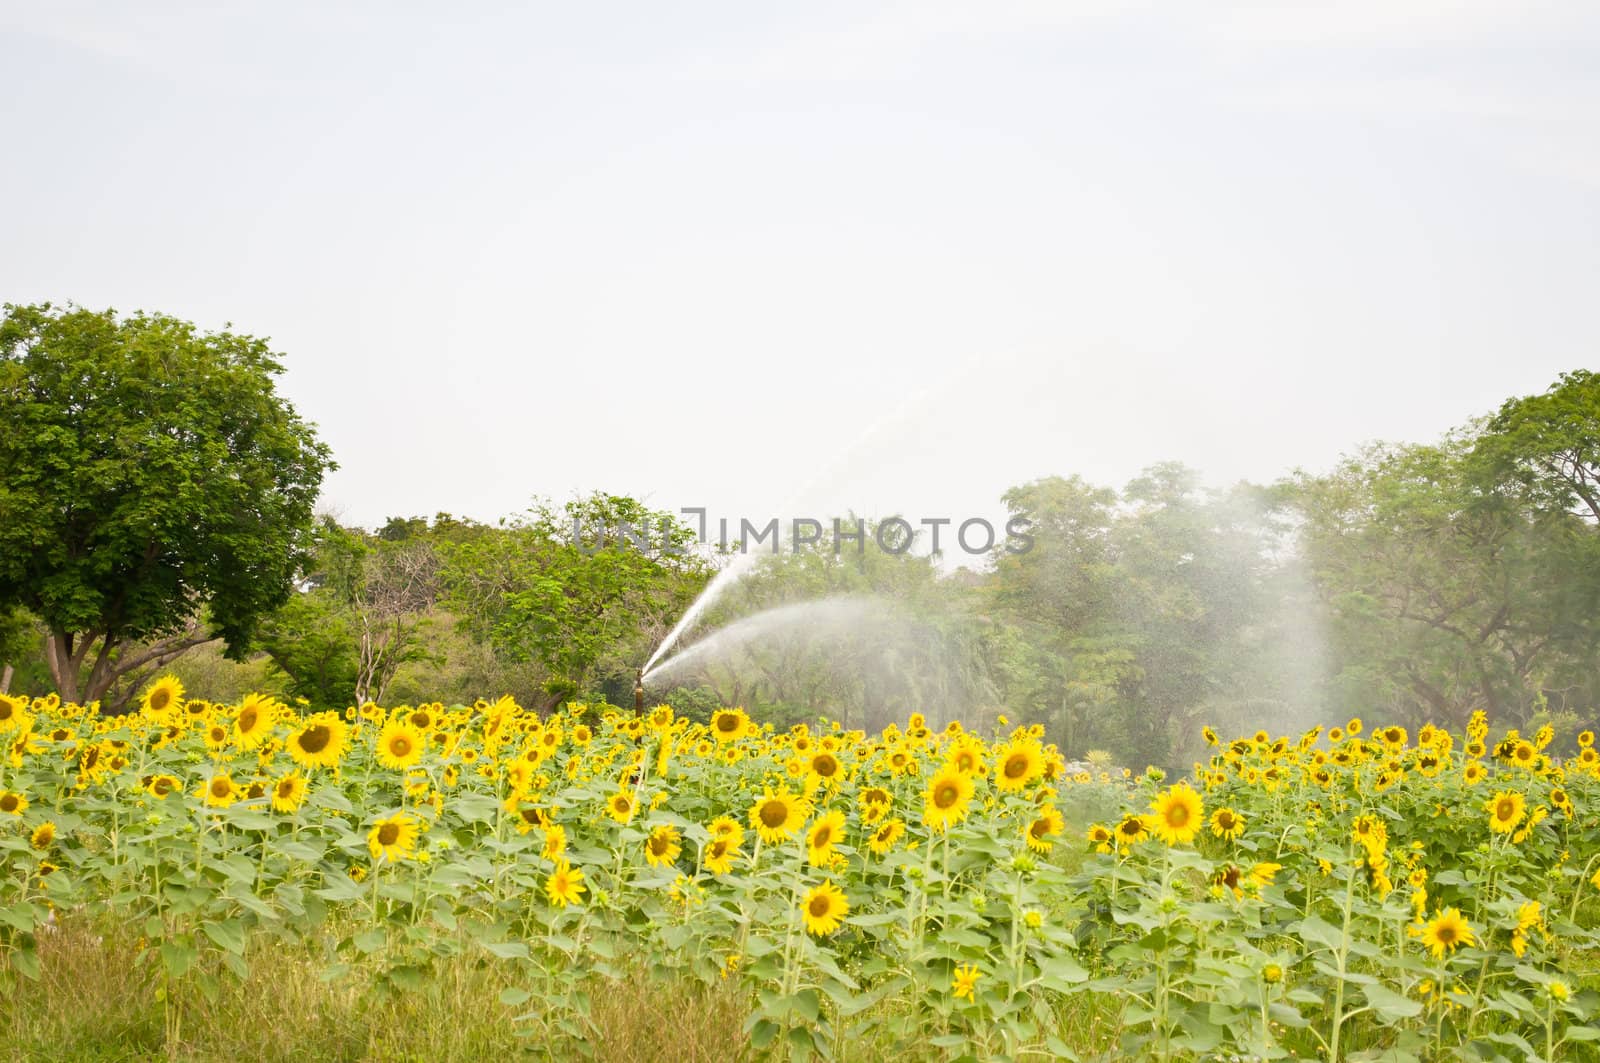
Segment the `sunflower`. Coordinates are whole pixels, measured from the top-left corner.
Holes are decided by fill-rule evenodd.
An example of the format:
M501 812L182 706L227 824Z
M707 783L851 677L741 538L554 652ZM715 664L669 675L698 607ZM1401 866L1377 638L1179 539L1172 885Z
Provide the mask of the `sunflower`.
M730 836L719 837L714 835L707 842L703 851L703 864L712 874L723 875L731 873L734 861L739 854L739 843Z
M1512 930L1511 947L1516 958L1524 957L1527 945L1528 931L1536 928L1543 929L1543 917L1542 906L1539 901L1530 901L1520 905L1516 911L1517 926Z
M270 697L253 693L245 697L234 720L234 739L241 749L252 749L261 744L270 733L275 722L279 707Z
M986 771L986 765L983 759L983 749L981 741L972 736L966 736L953 744L946 758L948 765L966 774L983 775Z
M1422 940L1436 959L1442 959L1448 953L1453 953L1461 944L1472 945L1475 941L1471 928L1455 907L1444 908L1433 920L1427 923L1422 932Z
M300 728L291 734L286 745L289 756L297 765L308 769L337 767L344 752L349 726L334 712L324 712L308 717Z
M411 856L416 848L419 834L418 820L407 813L402 812L377 821L368 834L369 851L374 862L381 858L387 862L398 862Z
M961 822L968 813L975 788L972 776L966 774L947 766L930 781L925 792L923 815L924 822L931 830L941 833L951 824Z
M142 784L147 793L159 799L165 799L168 795L181 790L182 785L177 778L169 774L159 774L148 777Z
M710 728L717 741L724 743L735 741L743 737L750 728L751 723L743 708L719 709L712 714Z
M898 839L903 835L905 828L904 822L898 818L892 818L880 824L870 837L868 843L869 848L875 855L885 855L891 850Z
M1500 791L1485 805L1489 813L1489 826L1495 833L1511 833L1523 818L1526 807L1525 799L1520 793Z
M608 797L606 803L606 814L617 823L626 824L631 821L637 810L637 804L633 791L626 789L619 789Z
M1154 833L1168 845L1188 844L1193 841L1203 822L1203 805L1201 797L1186 783L1179 783L1158 796L1151 804L1151 822Z
M952 996L958 999L964 998L970 1002L975 1002L975 987L982 973L973 965L969 964L955 968L951 988Z
M379 763L392 770L404 770L419 762L425 749L425 739L422 733L406 720L392 720L383 727L378 736L376 754Z
M803 799L791 793L785 788L775 793L769 788L750 810L749 821L752 828L756 830L764 843L773 844L781 842L799 830L809 812Z
M32 849L42 852L49 849L54 842L56 833L56 826L54 822L47 821L38 825L30 834L29 843Z
M1230 808L1218 808L1210 818L1210 827L1215 836L1231 840L1236 838L1244 831L1246 819Z
M1118 846L1125 849L1148 839L1150 832L1150 817L1130 812L1119 822L1114 832Z
M833 810L817 817L807 832L806 841L809 862L814 866L825 867L831 863L834 853L834 848L843 834L845 819L844 812L837 810Z
M669 824L664 824L654 827L645 842L646 857L649 864L654 867L673 865L681 852L680 836L676 827Z
M741 844L744 836L744 829L731 817L723 815L714 819L707 829L712 838L724 838L731 839L734 845Z
M520 834L526 834L537 828L544 829L550 822L548 813L542 806L528 801L520 794L512 793L503 804L503 808L515 814L515 826Z
M272 789L271 806L273 810L282 813L292 813L299 809L305 799L308 789L307 779L297 771L293 771L275 781Z
M1277 872L1282 869L1282 865L1271 862L1261 862L1254 865L1249 874L1250 883L1258 891L1264 887L1273 883Z
M829 879L807 892L801 902L801 910L805 928L808 933L818 937L830 935L838 929L849 910L849 905L843 893Z
M1388 835L1387 826L1383 820L1372 814L1364 814L1356 817L1352 825L1352 839L1361 845L1371 857L1383 853L1387 847Z
M556 824L546 824L542 827L544 842L541 854L544 858L554 862L558 862L563 859L567 846L567 837L564 827Z
M0 813L20 816L29 808L29 803L26 797L20 793L9 791L0 792Z
M579 904L586 889L583 872L571 866L569 862L563 859L557 862L554 870L546 880L545 886L547 895L551 904L563 908L570 904Z
M208 779L202 786L196 795L202 798L208 807L228 807L241 795L241 789L231 778L227 772L221 772Z
M1114 837L1112 829L1102 824L1092 824L1086 832L1086 838L1096 852L1108 854L1111 850L1111 843Z
M909 750L901 746L897 746L888 752L884 762L891 773L896 775L916 773L916 760Z
M1024 831L1024 837L1029 848L1042 853L1050 853L1054 843L1048 839L1064 830L1064 816L1053 806L1045 805L1035 816Z
M1487 776L1488 770L1481 761L1473 760L1468 762L1463 771L1463 782L1469 786L1475 785Z
M995 784L1003 792L1019 792L1044 774L1044 754L1038 743L1029 739L1022 739L996 750Z
M230 730L221 723L211 723L206 728L204 735L204 741L209 751L217 753L226 748L231 736Z
M143 694L140 705L141 712L147 716L163 719L169 711L180 711L183 703L184 688L180 680L173 675L166 675L155 681ZM0 730L6 729L0 724Z
M831 751L824 749L813 754L806 763L807 773L830 786L836 786L842 777L842 766L836 755Z

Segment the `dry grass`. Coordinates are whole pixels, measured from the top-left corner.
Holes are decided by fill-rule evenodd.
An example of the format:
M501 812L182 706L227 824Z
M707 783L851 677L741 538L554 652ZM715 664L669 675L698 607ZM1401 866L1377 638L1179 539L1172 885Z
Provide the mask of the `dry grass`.
M304 1061L430 1063L523 1059L590 1059L602 1063L702 1062L757 1059L741 1029L750 1003L728 985L707 986L688 980L662 983L640 974L616 983L595 977L584 987L592 1004L582 1036L517 1022L537 1004L508 1008L498 1001L501 991L518 983L510 964L459 956L440 962L421 989L409 992L385 990L373 972L359 969L329 982L323 978L334 958L321 952L331 938L293 945L259 935L250 948L250 976L242 982L216 964L200 965L169 987L158 956L141 957L142 945L122 927L67 923L39 936L40 978L35 983L0 969L0 1061L138 1061L287 1063ZM1060 1037L1088 1053L1113 1051L1118 1002L1100 997L1078 997L1056 1008ZM911 1061L946 1058L929 1044L891 1040L880 1036L863 1043L842 1030L834 1051L839 1059ZM890 998L878 1006L894 1012L907 1002Z
M444 963L419 991L400 993L380 989L374 979L359 972L330 983L322 980L328 959L305 948L264 941L252 946L250 976L244 982L214 968L198 968L169 988L157 957L140 962L140 944L114 928L67 925L39 936L41 978L34 983L0 972L0 1059L112 1061L156 1060L193 1061L414 1061L430 1063L491 1059L591 1058L606 1063L667 1059L693 1061L740 1059L746 1055L741 1026L747 1003L731 992L687 982L662 985L640 977L614 984L597 979L590 988L592 1029L583 1039L534 1037L514 1020L530 1007L506 1008L497 997L511 982L506 965L456 958Z

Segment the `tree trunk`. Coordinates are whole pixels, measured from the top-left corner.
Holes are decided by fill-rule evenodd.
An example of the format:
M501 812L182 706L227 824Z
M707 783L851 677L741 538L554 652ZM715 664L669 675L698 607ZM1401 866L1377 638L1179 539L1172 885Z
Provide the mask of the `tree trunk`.
M0 672L0 694L7 694L14 674L13 666L8 662Z
M46 657L52 679L62 700L69 703L88 704L101 700L119 679L142 668L158 669L194 647L216 639L202 634L196 622L184 632L134 649L124 654L113 653L124 645L120 640L112 641L96 632L79 633L52 631L46 641ZM84 665L90 650L98 641L100 648L90 669L86 684L81 681Z

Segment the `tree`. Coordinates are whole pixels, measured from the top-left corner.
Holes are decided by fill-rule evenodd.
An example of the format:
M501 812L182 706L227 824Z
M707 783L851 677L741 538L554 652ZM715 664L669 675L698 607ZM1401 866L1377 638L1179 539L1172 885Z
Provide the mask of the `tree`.
M1521 724L1535 702L1566 685L1582 697L1570 679L1570 649L1580 647L1577 660L1593 660L1596 568L1575 549L1581 517L1562 508L1540 515L1516 489L1507 493L1483 477L1481 437L1472 430L1452 434L1436 446L1372 446L1346 460L1330 474L1295 478L1295 502L1304 519L1300 541L1332 613L1335 708L1356 712L1381 708L1392 718L1463 724L1475 707Z
M1565 373L1543 394L1507 400L1488 422L1473 444L1473 456L1489 491L1500 490L1512 482L1521 487L1540 510L1578 513L1591 523L1600 523L1600 374L1583 370Z
M37 646L41 640L36 621L23 609L13 608L8 611L0 610L0 694L8 693L12 685L18 662L31 657L37 659Z
M281 365L264 340L225 331L208 333L166 315L51 307L7 305L0 327L0 554L0 610L22 604L47 627L46 655L52 678L65 699L102 700L121 679L124 704L142 678L195 645L222 638L231 653L243 653L261 617L284 603L303 555L322 475L332 466L328 449L273 386Z
M402 665L433 659L423 636L438 597L438 558L425 520L404 537L383 538L342 526L327 516L317 525L313 558L300 592L261 624L258 645L268 654L275 669L288 677L288 692L321 707L341 707L370 700L381 702Z
M705 583L709 567L691 548L694 532L665 512L654 512L632 498L598 493L557 506L542 503L508 526L452 535L440 542L444 602L475 637L489 643L505 661L538 663L550 678L547 694L553 699L610 686L631 687L633 673Z

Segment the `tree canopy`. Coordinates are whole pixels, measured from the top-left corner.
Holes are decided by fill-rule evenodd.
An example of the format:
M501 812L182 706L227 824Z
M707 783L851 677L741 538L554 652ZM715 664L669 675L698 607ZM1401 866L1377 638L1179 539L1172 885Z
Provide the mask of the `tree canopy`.
M0 609L23 605L48 629L47 658L55 684L65 697L101 700L119 679L133 680L194 645L218 637L242 653L262 617L285 603L303 555L322 476L331 465L330 452L273 386L282 366L264 340L225 331L207 332L167 315L7 304L0 325L0 588Z

